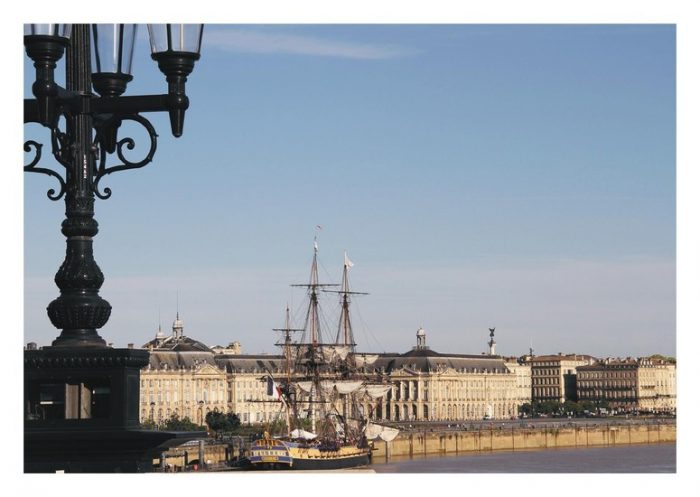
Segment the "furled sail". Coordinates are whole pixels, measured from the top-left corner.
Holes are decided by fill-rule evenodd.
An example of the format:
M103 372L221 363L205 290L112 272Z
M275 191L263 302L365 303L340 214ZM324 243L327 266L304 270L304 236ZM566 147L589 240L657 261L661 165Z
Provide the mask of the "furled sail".
M368 423L365 432L365 436L370 440L375 440L379 438L387 442L392 441L398 434L400 430L390 427L381 425L374 423Z
M327 380L320 382L320 388L323 393L328 394L332 394L334 390L343 395L358 391L363 385L363 381L349 380L336 380L334 381ZM306 393L310 393L314 382L308 381L296 382L296 384L299 388Z
M291 359L295 362L303 363L311 359L313 351L312 347L307 344L295 344L292 350L291 356L292 355Z
M351 349L349 345L337 345L333 344L331 345L325 344L320 346L321 352L325 361L330 362L337 358L341 360L345 360L349 353Z
M316 434L306 431L302 429L295 429L289 434L293 438L302 438L308 440L310 440L316 438L317 436Z
M296 382L295 385L302 390L302 391L306 393L310 393L312 389L313 383L310 381L304 381L300 382Z
M339 394L346 395L350 393L358 391L363 385L362 381L343 380L345 381L334 381L322 382L322 388L327 389L331 389L335 388Z
M373 365L375 363L379 356L378 354L356 354L355 359L356 367L360 368Z
M335 360L345 361L352 348L348 345L326 344L295 344L293 347L292 358L295 362L302 363L308 362L312 357L318 362L332 363Z
M376 399L382 397L391 390L391 385L380 385L376 384L374 385L365 385L364 393L372 399Z

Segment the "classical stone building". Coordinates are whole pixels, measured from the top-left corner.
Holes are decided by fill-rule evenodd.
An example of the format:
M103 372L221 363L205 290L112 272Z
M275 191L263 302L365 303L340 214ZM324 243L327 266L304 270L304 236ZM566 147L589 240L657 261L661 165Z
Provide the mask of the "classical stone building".
M628 358L624 359L606 359L591 365L579 367L577 387L579 399L594 402L605 401L611 408L624 411L661 412L674 412L676 408L676 366L668 361L649 358Z
M640 370L640 391L639 402L640 410L656 412L676 412L676 364L662 359L644 358L640 360L641 365Z
M229 401L226 411L236 413L243 423L252 423L267 422L277 419L283 419L282 404L273 400L268 394L267 387L267 379L268 373L276 377L284 372L284 356L263 354L255 355L242 355L239 347L238 354L230 354L223 352L214 355L215 362L225 371L228 383Z
M266 372L279 372L283 360L282 356L252 355L242 355L239 342L234 342L225 347L210 348L204 344L185 335L183 331L183 324L178 315L173 325L171 335L165 335L160 329L154 339L142 346L151 352L149 365L141 371L141 422L149 420L159 423L176 414L181 418L187 417L195 423L203 424L207 413L216 409L222 412L232 412L237 414L243 422L260 422L272 420L280 408L278 403L269 402L265 378Z
M357 354L360 372L374 380L393 385L390 391L381 402L366 400L360 408L371 418L397 421L420 420L456 421L487 418L504 419L517 415L519 405L530 400L524 393L526 388L525 366L507 363L501 356L444 354L431 350L426 343L426 332L421 328L416 334L417 346L403 354ZM281 377L285 370L285 361L282 355L249 355L241 353L240 343L235 342L226 347L210 347L185 335L179 314L169 336L159 330L155 338L142 346L151 352L150 362L141 374L141 421L161 422L175 414L201 424L211 410L236 413L243 423L266 422L280 417L282 405L271 400L267 390L266 376ZM495 352L495 343L490 343L490 352Z
M561 403L568 400L577 401L576 381L577 367L593 364L596 360L592 356L577 354L569 354L565 355L560 353L556 355L534 356L531 360L532 392L532 398L533 402L551 401Z
M516 390L515 394L516 402L519 406L525 404L530 404L532 397L532 389L531 356L523 356L521 357L508 357L504 358L505 364L509 371L515 374L516 382L515 388Z
M184 335L182 322L178 315L173 324L172 334L166 336L160 329L154 339L142 346L151 352L148 366L141 371L140 410L140 418L142 422L149 420L159 423L176 414L181 418L188 417L194 422L202 424L207 413L215 409L227 412L227 378L226 371L214 361L212 351L204 344Z
M503 358L495 355L478 355L444 354L432 350L426 345L426 332L421 327L416 334L417 344L412 350L403 354L381 354L374 365L376 371L394 385L385 400L377 409L375 416L379 419L402 421L412 420L445 421L473 420L486 418L505 419L517 415L520 398L517 375L508 369ZM492 353L494 344L490 344Z

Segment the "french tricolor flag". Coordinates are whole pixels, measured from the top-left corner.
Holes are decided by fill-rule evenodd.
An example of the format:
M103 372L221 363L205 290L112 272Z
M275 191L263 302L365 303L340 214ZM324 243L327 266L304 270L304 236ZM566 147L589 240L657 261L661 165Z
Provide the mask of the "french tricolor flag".
M267 395L271 397L275 400L279 400L282 401L282 391L279 385L275 382L271 376L267 376Z

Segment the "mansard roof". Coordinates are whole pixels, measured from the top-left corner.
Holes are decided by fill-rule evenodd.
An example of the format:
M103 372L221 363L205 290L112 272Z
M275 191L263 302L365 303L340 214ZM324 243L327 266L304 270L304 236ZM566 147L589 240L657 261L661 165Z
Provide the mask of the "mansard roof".
M191 369L206 364L218 367L211 352L199 351L182 351L170 349L161 350L153 349L150 354L149 363L150 369L168 369L172 370L187 369Z
M186 352L186 351L213 352L208 346L201 342L187 336L177 336L171 335L163 338L159 338L157 337L143 345L142 348L154 351L162 350Z
M373 366L381 368L389 372L400 369L405 369L417 372L432 372L443 369L453 369L459 372L476 373L488 372L493 373L507 373L508 371L503 358L499 356L481 355L446 354L440 353L427 348L415 348L403 354L381 354Z
M616 360L607 362L601 361L591 365L580 366L576 368L579 371L592 371L612 369L636 369L640 367L639 361L634 360Z
M225 368L227 372L231 373L240 372L251 372L255 371L260 372L279 372L283 370L285 366L285 357L281 355L269 355L265 354L253 355L240 355L216 354L214 359L219 366Z
M551 361L591 361L596 359L594 357L586 354L552 354L548 355L536 356L532 358L532 362Z
M149 364L151 369L167 370L192 369L207 364L224 370L228 373L261 373L269 372L277 374L285 370L285 359L284 355L260 354L238 354L216 353L201 342L185 336L178 337L170 336L150 341L143 346L151 351ZM500 356L484 355L446 354L435 351L427 347L417 347L404 353L385 353L368 355L378 355L376 362L366 368L377 369L390 373L395 370L405 369L409 371L428 373L449 369L464 373L508 373L504 358Z

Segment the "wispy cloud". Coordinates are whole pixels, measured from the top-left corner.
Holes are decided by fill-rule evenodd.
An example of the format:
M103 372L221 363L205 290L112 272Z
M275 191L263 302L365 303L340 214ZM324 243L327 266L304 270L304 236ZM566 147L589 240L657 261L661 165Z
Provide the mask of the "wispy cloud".
M311 56L377 60L404 57L416 54L417 50L396 45L386 44L372 44L342 41L312 36L266 32L249 29L230 28L210 30L204 36L203 43L208 49L212 48L228 51L247 53L289 54Z

